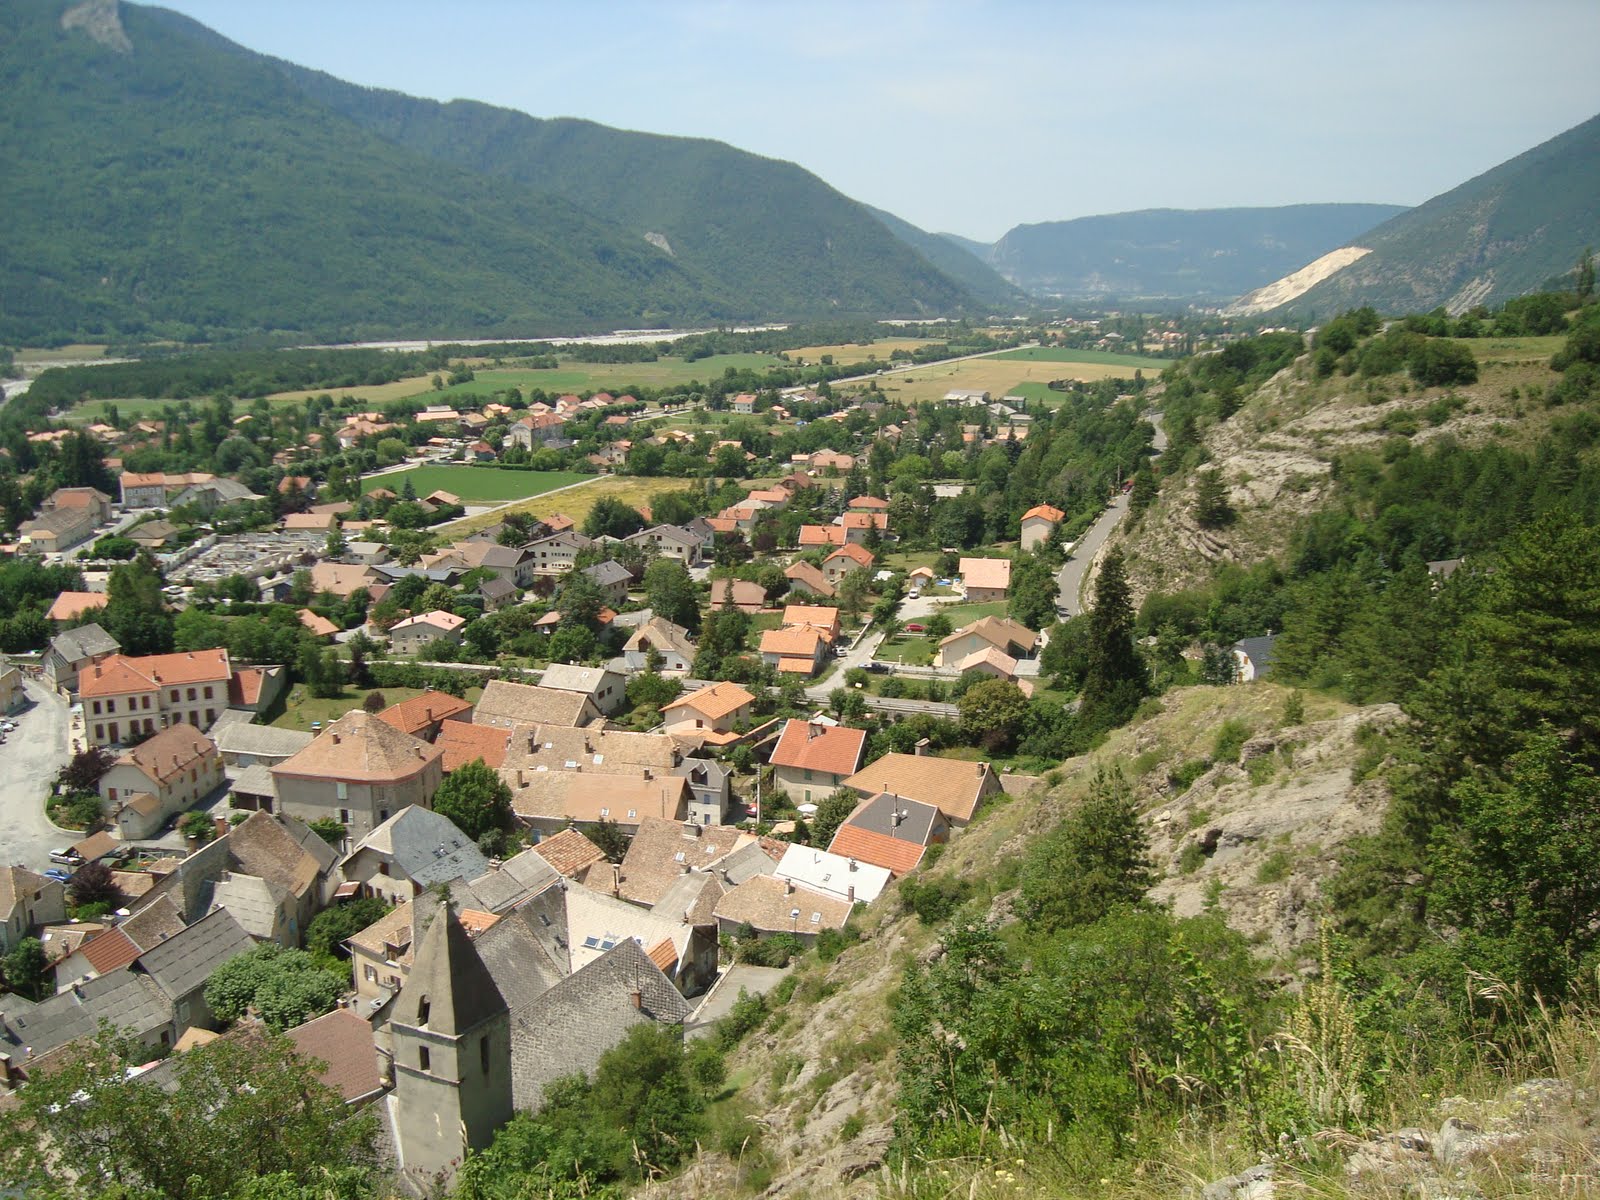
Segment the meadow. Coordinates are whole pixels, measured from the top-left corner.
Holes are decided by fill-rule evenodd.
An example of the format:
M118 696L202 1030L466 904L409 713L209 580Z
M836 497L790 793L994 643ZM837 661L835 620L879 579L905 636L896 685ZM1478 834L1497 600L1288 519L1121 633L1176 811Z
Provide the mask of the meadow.
M944 344L936 339L906 338L877 339L867 345L858 343L810 346L786 351L791 362L819 363L823 356L831 356L838 365L875 360L886 361L897 350L913 351L926 346L938 346Z
M634 508L649 507L657 495L691 488L694 481L676 478L621 476L588 476L584 485L555 493L533 496L490 513L465 518L435 529L447 540L460 537L502 519L509 512L526 512L541 519L558 512L570 517L580 526L594 504L602 497L614 498Z
M680 386L695 381L707 382L721 377L727 369L762 370L783 365L775 356L751 353L716 355L690 362L669 356L650 363L581 363L565 359L556 368L487 367L475 370L475 379L430 394L430 403L449 403L461 398L486 398L494 392L512 386L524 389L539 388L549 393L586 394L603 390L619 395L636 388L658 388Z
M1120 367L1144 370L1148 375L1158 372L1168 366L1172 360L1101 351L1051 346L1035 346L999 353L992 357L1005 361L1036 361Z
M1546 362L1565 344L1566 335L1493 338L1454 339L1458 344L1466 346L1478 361L1495 361L1511 363Z
M1132 378L1133 369L1113 363L1087 362L1067 362L1045 359L1014 358L1007 355L993 355L919 367L878 377L878 387L890 398L911 403L939 401L951 389L985 390L996 400L1007 394L1018 394L1019 385L1032 384L1038 385L1029 398L1047 399L1049 394L1044 385L1052 379L1073 379L1091 382L1108 378ZM1148 378L1160 370L1164 360L1140 359L1142 368Z
M419 498L440 489L453 493L469 504L497 503L534 497L557 489L592 480L594 476L570 472L513 471L467 465L425 465L407 470L366 477L362 483L363 492L369 492L380 486L399 493L408 479Z

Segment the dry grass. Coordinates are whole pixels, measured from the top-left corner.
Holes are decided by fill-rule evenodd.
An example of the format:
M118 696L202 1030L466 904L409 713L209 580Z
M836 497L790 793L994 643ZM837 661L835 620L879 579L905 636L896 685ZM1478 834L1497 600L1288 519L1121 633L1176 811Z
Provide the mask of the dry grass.
M376 404L407 398L431 391L432 374L425 374L378 385L341 388L315 388L276 393L268 396L269 402L274 404L299 402L314 396L329 395L336 401L352 397Z
M601 497L611 497L636 508L650 505L655 497L669 492L684 490L689 483L683 479L622 476L595 476L591 481L498 508L491 512L468 518L440 527L441 534L446 538L460 537L501 520L508 512L526 512L542 519L558 512L573 518L580 526L589 511Z
M107 349L104 344L75 344L52 348L24 348L16 351L14 357L19 367L51 365L71 361L91 360L104 357Z
M880 377L877 384L891 398L907 402L940 401L949 390L957 388L989 391L995 400L1012 392L1017 385L1026 382L1044 384L1051 380L1068 379L1089 382L1110 378L1133 378L1131 368L1103 364L1008 360L990 356L927 366ZM1157 374L1157 368L1146 370L1147 378Z
M817 363L825 355L832 355L836 363L845 364L875 359L886 362L896 350L912 351L925 346L941 346L942 342L935 339L902 338L877 339L867 344L857 343L811 346L785 351L792 362L803 360L809 363Z

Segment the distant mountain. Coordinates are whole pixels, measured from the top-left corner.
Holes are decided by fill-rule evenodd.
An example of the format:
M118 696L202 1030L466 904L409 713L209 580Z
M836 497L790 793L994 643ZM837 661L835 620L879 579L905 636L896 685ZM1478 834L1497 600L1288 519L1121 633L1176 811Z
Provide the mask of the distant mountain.
M867 206L869 210L901 241L917 252L947 276L961 283L978 300L994 308L1009 311L1027 304L1027 296L988 265L983 256L969 247L985 252L989 247L977 242L966 243L952 235L929 233L886 211Z
M1399 206L1371 204L1313 204L1271 208L1239 208L1191 211L1159 209L1017 226L991 247L986 260L1012 282L1034 294L1079 298L1114 296L1126 298L1230 298L1264 285L1403 211Z
M1457 313L1480 303L1495 303L1531 291L1572 270L1586 247L1600 245L1600 115L1349 241L1347 245L1371 251L1298 293L1280 310L1287 313L1324 316L1368 303L1390 313L1428 311L1441 305Z
M196 337L256 330L284 330L324 337L389 335L500 336L759 318L954 313L975 305L967 290L890 234L871 213L799 168L708 142L630 134L576 121L545 122L476 104L441 105L355 87L251 53L177 13L107 1L7 0L0 8L0 70L7 82L0 133L0 343L74 335Z

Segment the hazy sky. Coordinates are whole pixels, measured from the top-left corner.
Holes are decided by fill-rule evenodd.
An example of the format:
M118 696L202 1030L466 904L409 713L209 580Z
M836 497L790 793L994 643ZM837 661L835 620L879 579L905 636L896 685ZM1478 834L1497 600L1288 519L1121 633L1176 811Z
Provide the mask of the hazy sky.
M1270 2L942 0L677 0L449 0L165 0L240 44L357 82L439 99L473 98L543 116L578 116L629 129L717 138L750 151L798 162L847 194L927 227L990 241L1015 224L1153 207L1193 208L1331 201L1419 203L1600 112L1600 3L1595 0L1274 0Z

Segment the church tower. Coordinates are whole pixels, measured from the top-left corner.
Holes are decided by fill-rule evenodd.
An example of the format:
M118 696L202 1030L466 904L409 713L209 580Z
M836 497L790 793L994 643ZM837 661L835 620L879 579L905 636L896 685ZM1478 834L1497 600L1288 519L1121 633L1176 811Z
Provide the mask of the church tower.
M395 1084L394 1111L401 1160L407 1175L428 1181L453 1174L469 1149L487 1148L495 1132L513 1115L509 1009L449 902L440 904L417 945L413 967L395 1003L391 1024Z

